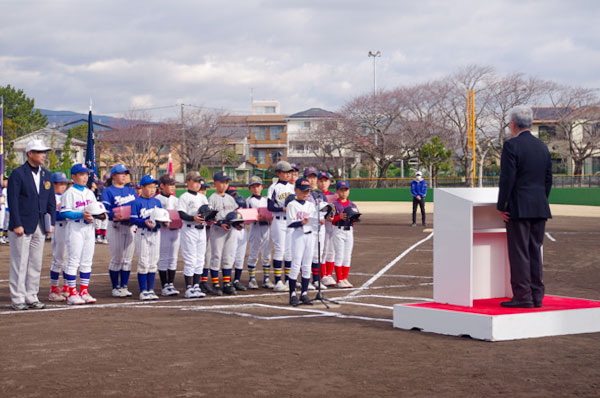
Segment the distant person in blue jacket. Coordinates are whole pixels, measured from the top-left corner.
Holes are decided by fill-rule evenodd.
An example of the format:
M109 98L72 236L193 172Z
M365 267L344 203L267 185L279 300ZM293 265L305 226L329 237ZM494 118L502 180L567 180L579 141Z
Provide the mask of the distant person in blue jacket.
M422 226L426 226L425 199L427 192L427 185L426 181L422 177L422 173L417 170L415 179L411 183L411 193L413 197L412 225L413 227L417 226L416 219L417 205L421 206L420 207L422 219Z

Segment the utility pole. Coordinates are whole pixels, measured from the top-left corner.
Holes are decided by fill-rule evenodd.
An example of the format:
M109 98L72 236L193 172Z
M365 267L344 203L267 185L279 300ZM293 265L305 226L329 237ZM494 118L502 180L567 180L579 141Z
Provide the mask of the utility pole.
M180 156L181 161L182 159L183 165L183 169L184 179L187 174L187 154L186 137L186 133L184 121L184 105L182 102L181 107L181 124L182 140L182 144L183 146L180 152L185 156Z

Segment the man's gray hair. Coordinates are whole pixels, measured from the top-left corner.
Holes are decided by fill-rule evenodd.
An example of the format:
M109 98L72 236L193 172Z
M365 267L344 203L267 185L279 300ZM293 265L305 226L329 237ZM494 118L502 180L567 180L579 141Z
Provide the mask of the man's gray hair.
M513 121L518 128L521 129L529 128L532 126L533 116L533 112L531 107L524 105L520 105L512 108L509 112L509 121Z

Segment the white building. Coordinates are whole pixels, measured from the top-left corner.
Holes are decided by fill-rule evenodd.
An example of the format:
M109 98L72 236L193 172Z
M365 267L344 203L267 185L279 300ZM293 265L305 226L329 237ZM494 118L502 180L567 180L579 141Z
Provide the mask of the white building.
M66 133L56 129L46 127L20 137L12 141L17 163L21 164L25 162L27 158L25 150L28 142L35 139L40 140L47 146L53 149L59 159L62 157L67 137ZM72 153L71 158L74 163L84 163L85 159L86 142L73 138L71 139L71 147Z

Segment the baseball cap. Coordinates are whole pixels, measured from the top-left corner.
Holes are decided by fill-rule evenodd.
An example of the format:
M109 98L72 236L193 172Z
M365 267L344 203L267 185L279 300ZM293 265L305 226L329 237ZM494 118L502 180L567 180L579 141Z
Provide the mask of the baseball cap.
M336 190L339 189L350 188L350 185L348 181L344 180L341 180L336 182Z
M128 173L129 173L129 170L122 164L117 164L113 166L110 171L111 176L115 174Z
M202 178L200 181L201 185L200 186L200 190L202 190L208 188L208 185L206 181Z
M213 181L222 181L220 182L230 181L231 179L226 172L222 171L219 171L213 175Z
M305 178L311 175L319 176L318 175L318 171L316 167L310 166L305 169L303 174Z
M422 176L422 172L421 171L417 171L416 174L416 176Z
M78 163L72 166L70 171L71 175L77 174L80 173L89 173L91 170L87 168L84 164Z
M163 174L159 179L160 184L168 185L172 185L175 184L175 179L169 174Z
M64 172L56 172L52 174L51 178L54 183L64 183L69 182L69 180Z
M226 189L226 193L230 195L234 195L238 193L237 188L233 186L229 186L227 190Z
M291 166L293 171L299 171L300 169L297 163L290 163L290 167Z
M276 164L275 169L275 171L288 172L293 170L293 169L289 162L285 161L280 161Z
M148 175L143 176L140 181L139 184L141 186L147 185L153 183L158 183L159 181L155 179L153 175L152 174L148 174Z
M295 183L295 188L296 188L302 191L309 190L311 189L311 185L309 181L306 178L302 177L303 178L299 178Z
M249 181L249 184L247 185L251 186L257 184L263 184L263 182L261 178L257 176L252 176Z
M47 147L42 141L43 140L35 139L30 141L29 141L26 146L26 153L32 151L45 152L50 150L51 148Z
M331 179L331 175L327 172L325 171L322 171L317 174L318 179L324 178L327 179Z
M199 182L203 180L202 176L197 172L195 171L190 171L186 176L186 181L190 181Z

